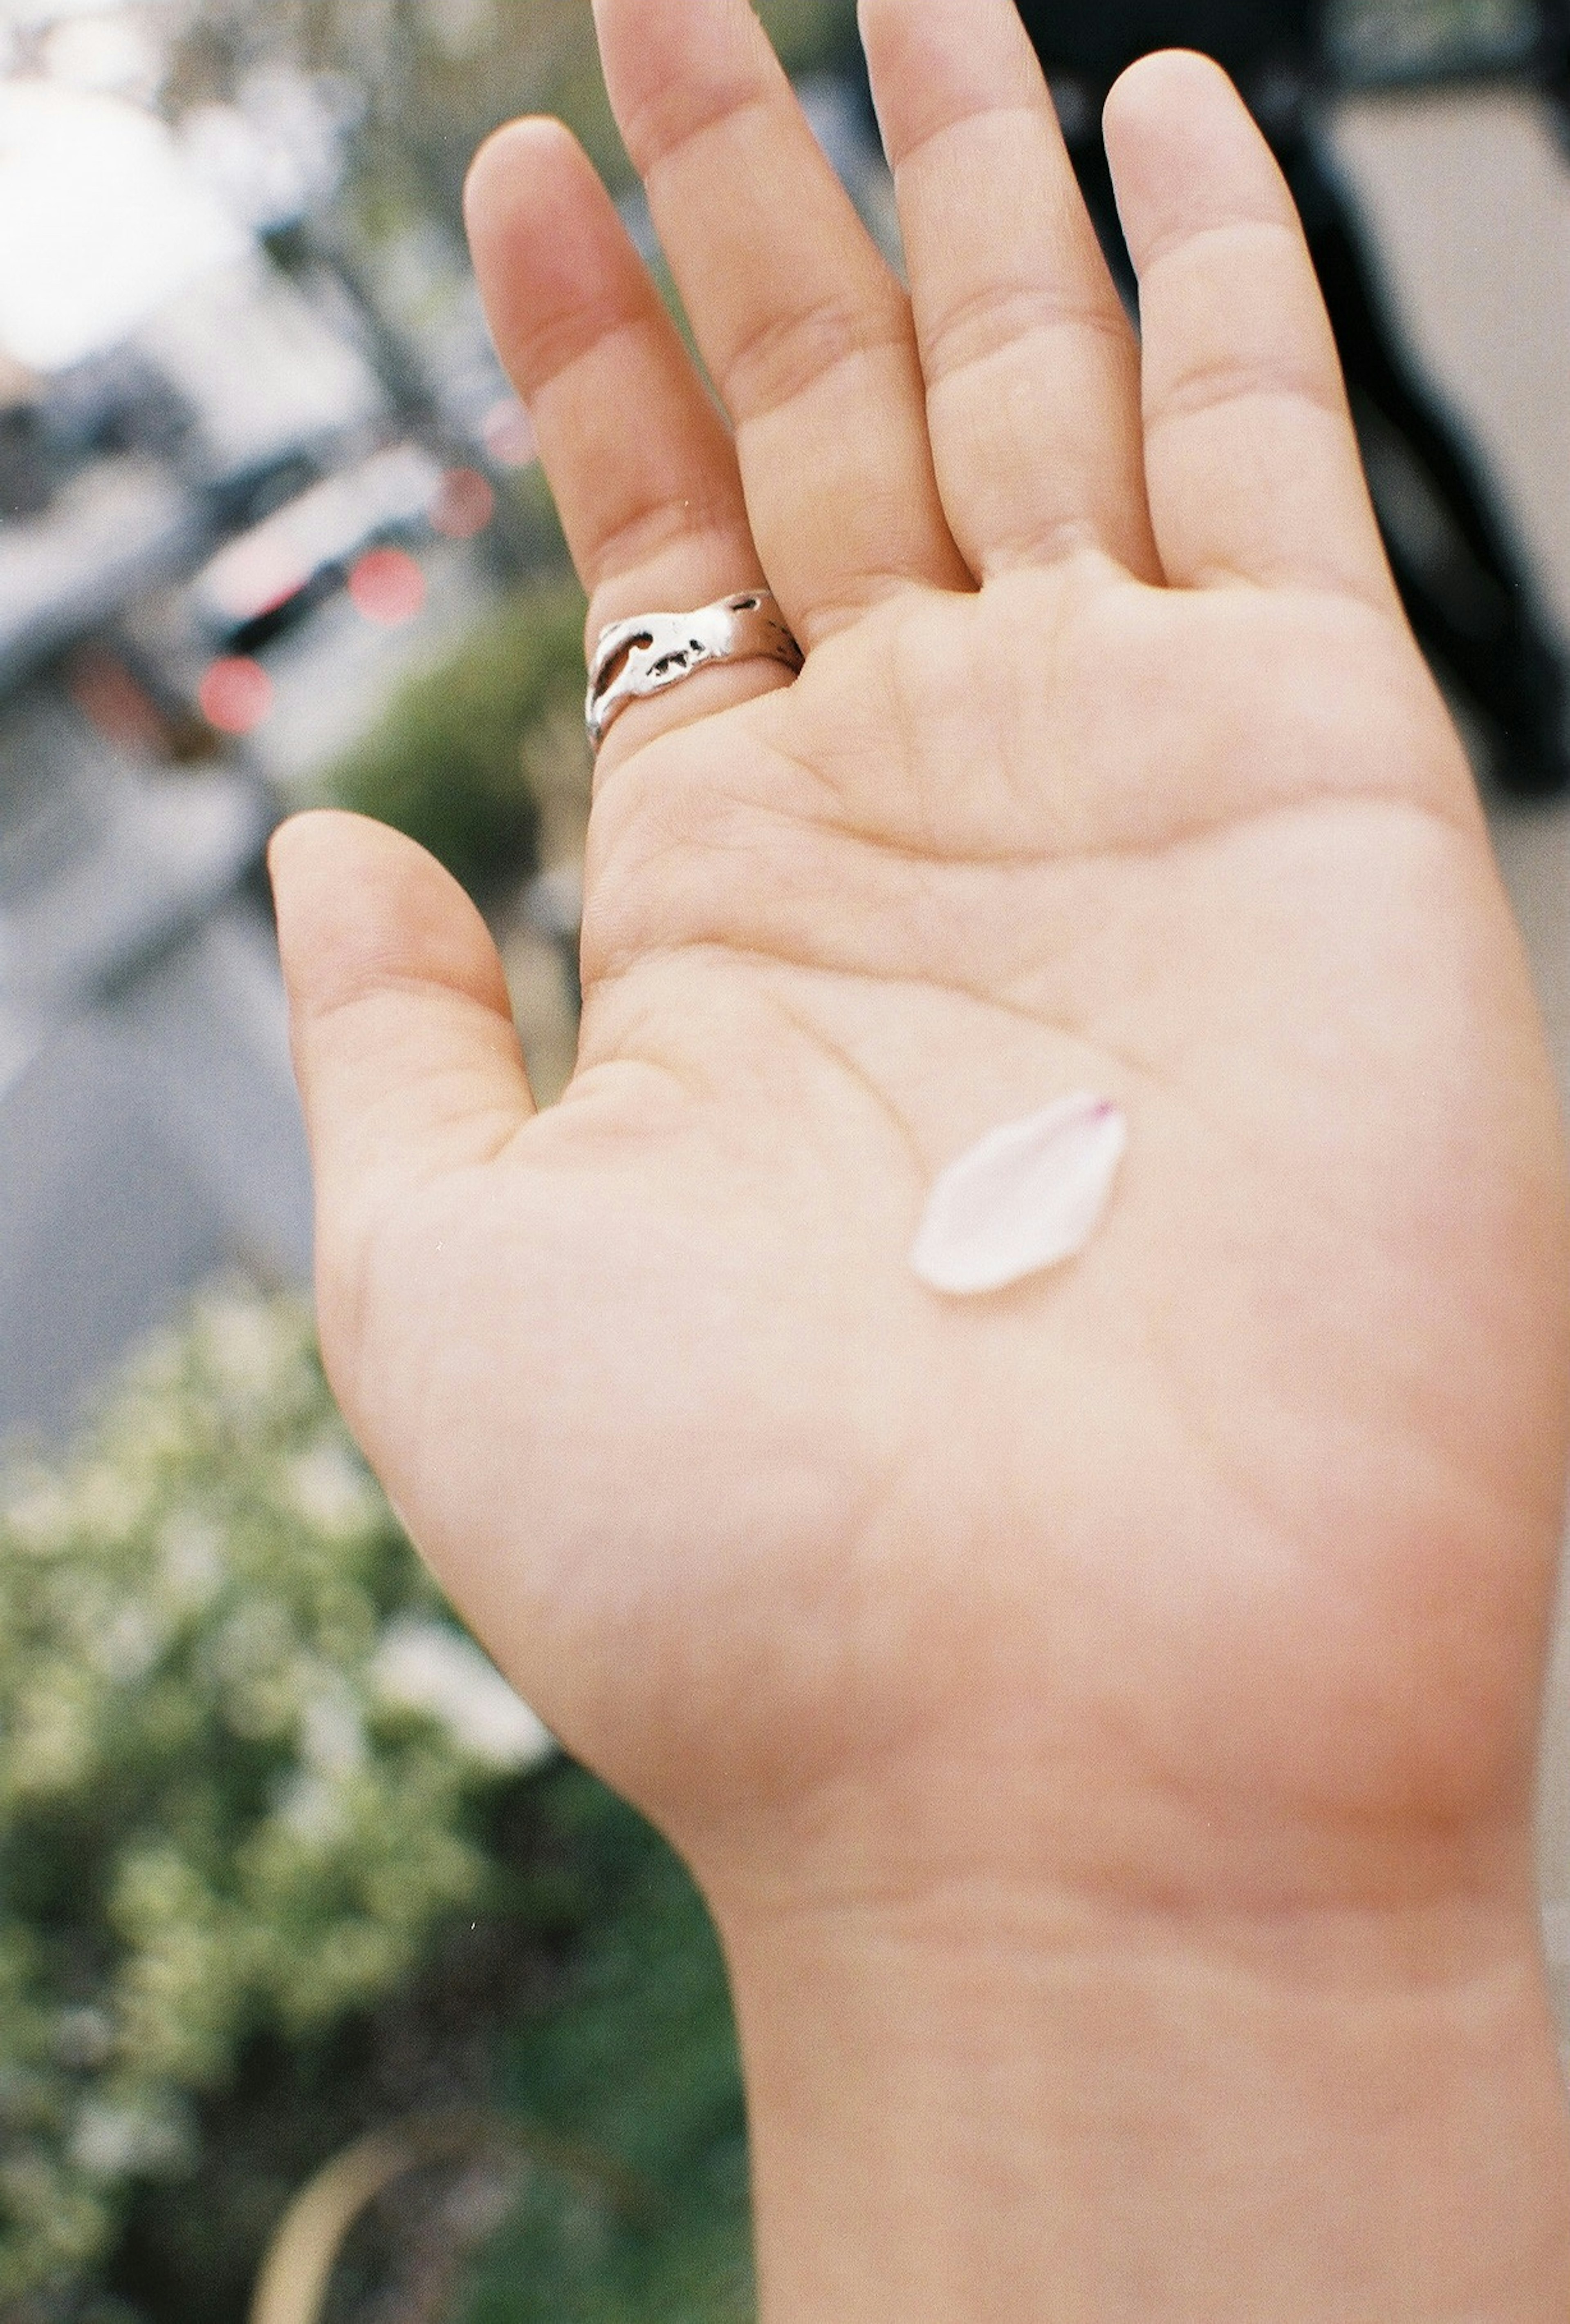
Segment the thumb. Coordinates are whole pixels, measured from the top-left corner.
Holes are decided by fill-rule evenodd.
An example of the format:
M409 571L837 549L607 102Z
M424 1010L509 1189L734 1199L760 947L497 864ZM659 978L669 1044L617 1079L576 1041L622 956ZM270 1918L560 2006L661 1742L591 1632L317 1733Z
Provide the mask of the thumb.
M273 835L270 854L296 1074L303 1103L316 1181L319 1276L350 1263L398 1197L448 1173L490 1162L534 1112L500 960L482 918L458 884L416 843L365 817L319 810L291 818Z

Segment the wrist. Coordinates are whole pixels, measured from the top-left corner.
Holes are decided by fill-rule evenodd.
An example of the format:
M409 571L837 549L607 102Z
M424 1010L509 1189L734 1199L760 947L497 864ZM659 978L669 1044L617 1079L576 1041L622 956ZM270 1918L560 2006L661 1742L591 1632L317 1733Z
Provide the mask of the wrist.
M1570 2310L1570 2137L1531 1904L1451 1898L1385 1914L1318 1913L1292 1923L1193 1925L977 1891L871 1907L722 1913L748 2070L764 2324L1014 2324L1028 2315L1116 2324L1558 2324Z

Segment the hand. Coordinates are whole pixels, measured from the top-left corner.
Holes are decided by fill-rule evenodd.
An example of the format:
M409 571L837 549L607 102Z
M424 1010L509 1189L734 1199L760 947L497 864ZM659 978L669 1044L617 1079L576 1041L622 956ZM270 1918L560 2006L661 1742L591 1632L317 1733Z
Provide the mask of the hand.
M1402 621L1379 546L1310 263L1277 170L1220 73L1181 55L1148 60L1113 93L1107 136L1141 290L1142 355L1104 272L1031 54L1004 0L863 0L875 89L898 182L910 300L856 225L742 0L598 0L608 86L728 424L709 399L583 157L557 125L517 124L485 149L470 185L473 245L498 345L531 410L597 629L769 582L808 655L799 680L765 663L709 672L623 715L601 753L589 851L579 1072L560 1106L533 1117L494 951L458 890L407 842L347 817L306 817L276 845L281 924L320 1195L320 1326L342 1405L421 1546L499 1659L561 1737L670 1831L705 1881L733 1955L750 2055L773 2313L895 2315L898 2236L857 2292L768 2225L831 2149L831 2096L793 2141L789 1995L843 1988L840 2021L873 2051L867 1961L896 1952L936 2015L957 1960L1139 1952L1274 1964L1315 1932L1355 1931L1360 1979L1493 1997L1466 2023L1533 2049L1506 2244L1563 2308L1565 2146L1529 1927L1532 1760L1565 1454L1568 1257L1556 1110L1526 976L1458 742ZM1131 1148L1104 1228L1072 1268L970 1305L924 1291L907 1256L933 1176L981 1135L1076 1088L1122 1103ZM1008 2237L970 2282L988 2317L1030 2313L1030 2265ZM1449 2315L1450 2277L1353 2306L1344 2270L1335 2319ZM1437 2207L1436 2268L1480 2249L1465 2163ZM1278 2253L1260 2310L1204 2277L1195 2315L1289 2314ZM1381 2098L1338 2133L1366 2175Z

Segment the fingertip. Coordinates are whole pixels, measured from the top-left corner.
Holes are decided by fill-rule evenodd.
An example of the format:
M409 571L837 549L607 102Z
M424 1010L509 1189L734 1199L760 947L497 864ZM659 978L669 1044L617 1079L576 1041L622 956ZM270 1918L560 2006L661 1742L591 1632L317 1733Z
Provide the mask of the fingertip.
M313 809L291 817L273 833L268 857L277 913L280 948L292 1005L309 1015L323 1014L383 984L445 988L511 1019L511 1003L495 947L482 916L457 881L412 839L371 818L340 809Z
M1109 92L1104 109L1104 126L1110 135L1115 128L1178 118L1196 105L1224 103L1243 111L1242 99L1232 78L1215 60L1192 49L1168 48L1152 51L1126 67Z
M316 808L294 813L274 827L267 844L266 862L273 897L281 943L286 946L292 929L301 914L309 911L325 853L345 844L355 844L355 835L339 833L337 825L365 820L339 809Z
M1182 171L1185 157L1201 161L1207 175L1214 162L1214 141L1226 139L1229 126L1248 133L1251 143L1261 143L1234 83L1217 61L1195 51L1173 49L1153 52L1127 68L1112 88L1104 107L1103 128L1109 158L1121 184L1131 175L1142 179Z
M1229 75L1213 60L1196 51L1168 49L1141 59L1123 73L1109 95L1104 113L1104 136L1135 267L1144 269L1176 231L1188 232L1208 222L1236 223L1251 217L1273 224L1296 223L1296 210L1271 152Z
M459 884L413 840L368 818L339 810L316 810L293 817L276 833L270 851L295 1066L316 1169L323 1255L356 1245L370 1190L417 1173L491 1155L533 1111L501 964L484 920Z
M570 129L551 116L531 115L512 121L491 134L475 154L465 180L462 215L480 283L489 303L506 305L511 274L521 272L531 280L550 268L557 244L581 239L580 219L611 208L592 163Z
M544 167L557 170L577 163L590 167L577 138L563 121L543 115L520 116L491 131L474 154L466 175L463 194L463 211L466 227L473 233L476 222L497 203L506 206Z
M521 397L528 403L593 342L651 304L653 297L611 198L584 149L568 127L550 116L525 116L494 133L474 158L465 187L465 219L476 273L496 350Z
M383 836L407 845L412 844L389 827L354 811L333 807L313 807L291 814L274 827L268 843L267 861L275 890L292 898L302 884L311 882L321 867L325 854L375 849Z

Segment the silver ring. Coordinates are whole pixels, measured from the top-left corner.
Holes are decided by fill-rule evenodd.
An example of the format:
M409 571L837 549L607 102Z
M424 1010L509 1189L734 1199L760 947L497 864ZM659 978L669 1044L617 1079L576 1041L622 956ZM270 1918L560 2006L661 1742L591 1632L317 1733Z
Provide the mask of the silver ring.
M802 669L805 658L770 592L761 589L739 594L692 613L645 614L609 625L601 634L591 660L585 716L591 742L597 751L614 721L631 702L662 693L705 668L753 659L771 659L796 674Z

